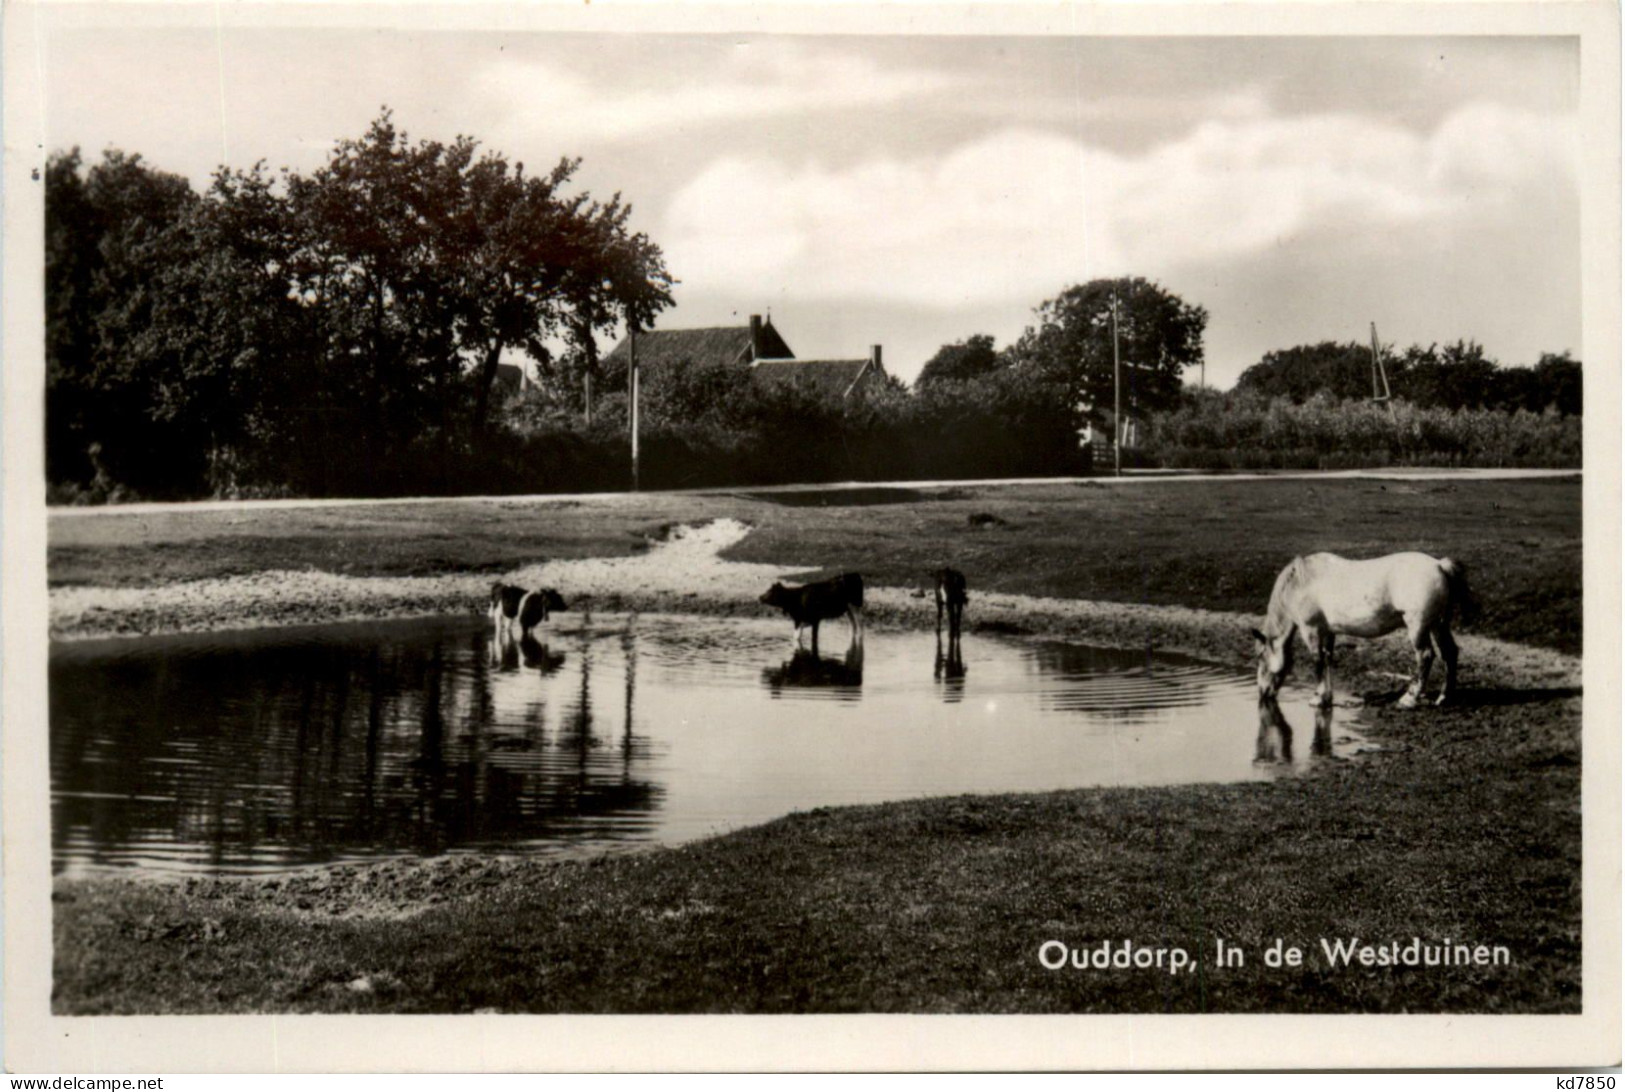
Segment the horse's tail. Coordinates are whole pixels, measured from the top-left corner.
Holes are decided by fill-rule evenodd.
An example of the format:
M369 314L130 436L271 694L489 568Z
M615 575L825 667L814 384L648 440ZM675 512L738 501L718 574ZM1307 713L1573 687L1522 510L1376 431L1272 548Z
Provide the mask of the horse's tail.
M1480 614L1480 605L1473 593L1467 579L1467 569L1465 564L1448 558L1440 560L1439 565L1447 580L1451 605L1461 622L1470 622Z

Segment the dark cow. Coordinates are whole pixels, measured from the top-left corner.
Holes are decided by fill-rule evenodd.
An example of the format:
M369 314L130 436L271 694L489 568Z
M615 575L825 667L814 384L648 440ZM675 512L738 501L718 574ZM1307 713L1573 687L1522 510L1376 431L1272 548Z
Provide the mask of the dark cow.
M941 632L945 609L948 618L950 641L957 641L960 634L963 608L968 601L966 578L956 569L944 567L936 572L935 596L937 609L937 631Z
M798 586L787 586L777 581L760 599L762 603L782 609L788 614L796 628L796 639L799 645L803 628L810 626L812 631L812 648L816 652L820 622L846 615L851 623L854 642L862 640L863 579L859 573L846 573L830 579Z
M533 591L497 582L491 588L490 613L499 632L507 631L515 620L519 622L522 636L528 637L532 629L546 620L552 611L568 610L566 603L555 589L544 588Z

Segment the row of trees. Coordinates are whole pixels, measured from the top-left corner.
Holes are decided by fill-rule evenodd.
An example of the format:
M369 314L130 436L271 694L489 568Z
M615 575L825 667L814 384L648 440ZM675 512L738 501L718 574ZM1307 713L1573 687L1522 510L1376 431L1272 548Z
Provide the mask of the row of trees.
M1475 342L1459 341L1445 346L1412 346L1402 353L1383 349L1383 364L1393 396L1417 406L1428 408L1545 412L1550 409L1563 415L1580 415L1582 410L1581 365L1568 354L1545 353L1534 366L1500 366ZM1320 394L1342 399L1366 399L1373 393L1371 348L1355 343L1326 342L1270 352L1242 374L1235 388L1238 393L1303 402Z
M515 350L588 384L596 361L593 338L629 321L647 325L671 302L669 276L657 246L629 228L630 205L567 191L579 161L565 160L538 176L463 137L449 144L408 141L385 110L360 139L340 141L324 166L310 173L222 169L204 194L133 156L113 151L87 169L77 149L51 157L46 176L47 470L60 491L191 496L253 488L318 494L392 491L410 484L390 479L485 456L491 447L493 390L500 356Z
M656 245L629 227L630 206L569 190L579 162L567 158L539 177L470 140L411 143L385 110L360 139L341 141L317 171L221 170L205 192L118 151L87 167L77 150L52 156L46 176L47 470L58 500L284 493L316 495L619 487L627 481L626 396L602 388L596 341L632 323L648 327L671 302L672 278ZM842 403L795 386L754 383L745 367L699 361L646 377L642 408L649 486L875 477L1058 473L1079 470L1078 427L1109 418L1120 357L1123 409L1149 421L1173 459L1195 450L1220 410L1184 389L1183 374L1202 360L1207 311L1138 276L1072 285L1035 308L1033 325L1003 350L984 334L945 346L925 365L911 391L898 383ZM1528 368L1499 368L1471 343L1388 355L1394 394L1422 408L1580 412L1580 366L1565 354ZM1364 346L1327 343L1268 353L1237 385L1249 407L1368 395L1371 362ZM499 395L498 361L517 351L535 360L540 382L515 400Z

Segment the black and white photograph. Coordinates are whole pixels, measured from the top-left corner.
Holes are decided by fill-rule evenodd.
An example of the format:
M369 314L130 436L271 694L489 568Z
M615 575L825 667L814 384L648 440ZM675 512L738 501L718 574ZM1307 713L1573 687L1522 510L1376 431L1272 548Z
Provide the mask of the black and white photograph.
M25 4L5 8L4 711L6 1056L13 1072L1376 1068L1619 1064L1620 9L1610 3L1319 5Z

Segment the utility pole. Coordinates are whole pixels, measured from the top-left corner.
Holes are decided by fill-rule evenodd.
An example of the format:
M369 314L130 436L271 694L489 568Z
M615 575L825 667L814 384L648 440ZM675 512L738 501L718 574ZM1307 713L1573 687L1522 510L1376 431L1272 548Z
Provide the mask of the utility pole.
M1371 336L1373 394L1372 402L1386 405L1391 418L1395 415L1385 367L1382 362L1381 348L1374 321L1370 324Z
M1114 458L1114 476L1121 476L1121 443L1122 429L1121 406L1121 373L1118 338L1117 296L1114 289L1111 302L1111 316L1114 370L1114 434L1113 438Z
M631 448L632 492L639 492L639 374L636 350L636 339L637 327L634 321L629 326L629 389Z

